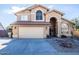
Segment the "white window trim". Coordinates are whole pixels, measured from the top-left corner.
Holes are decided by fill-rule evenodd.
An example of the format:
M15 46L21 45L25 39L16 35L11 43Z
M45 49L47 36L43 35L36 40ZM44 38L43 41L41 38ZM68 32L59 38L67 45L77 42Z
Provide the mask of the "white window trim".
M61 26L61 32L64 34L68 34L65 32L69 32L69 27L67 28L62 27L62 25L65 23L62 23ZM68 25L67 24L67 26L68 26Z
M28 20L28 15L21 15L21 20L22 21L28 21L29 19ZM25 19L22 18L23 17L25 17Z
M35 13L35 17L34 21L44 21L44 14L42 10L42 20L36 20L36 14L37 10Z

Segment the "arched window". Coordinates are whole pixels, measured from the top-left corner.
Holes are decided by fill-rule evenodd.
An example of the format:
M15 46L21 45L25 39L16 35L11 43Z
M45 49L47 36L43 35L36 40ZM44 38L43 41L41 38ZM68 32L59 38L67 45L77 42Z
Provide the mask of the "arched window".
M38 10L36 13L36 20L42 20L42 11Z
M61 27L62 29L63 34L64 33L68 33L68 25L64 23L64 25L63 23Z

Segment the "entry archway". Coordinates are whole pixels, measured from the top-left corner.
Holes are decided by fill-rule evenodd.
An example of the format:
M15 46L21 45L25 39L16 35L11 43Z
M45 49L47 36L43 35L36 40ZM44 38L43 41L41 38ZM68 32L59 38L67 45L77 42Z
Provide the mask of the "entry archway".
M57 19L55 17L51 17L50 19L50 23L51 25L49 31L50 38L51 37L57 37Z

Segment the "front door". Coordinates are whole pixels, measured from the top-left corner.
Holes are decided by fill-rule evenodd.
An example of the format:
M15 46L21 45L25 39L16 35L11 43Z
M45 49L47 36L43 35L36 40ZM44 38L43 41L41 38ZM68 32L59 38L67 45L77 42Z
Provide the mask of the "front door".
M56 18L52 17L50 20L51 27L50 25L49 33L50 37L56 37L57 35L57 25L56 20L57 22Z

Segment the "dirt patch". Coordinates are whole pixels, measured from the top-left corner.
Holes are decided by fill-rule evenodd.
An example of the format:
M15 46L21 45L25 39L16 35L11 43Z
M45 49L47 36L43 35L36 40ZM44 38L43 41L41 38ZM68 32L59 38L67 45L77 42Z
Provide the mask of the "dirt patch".
M79 38L79 31L73 31L73 35Z

